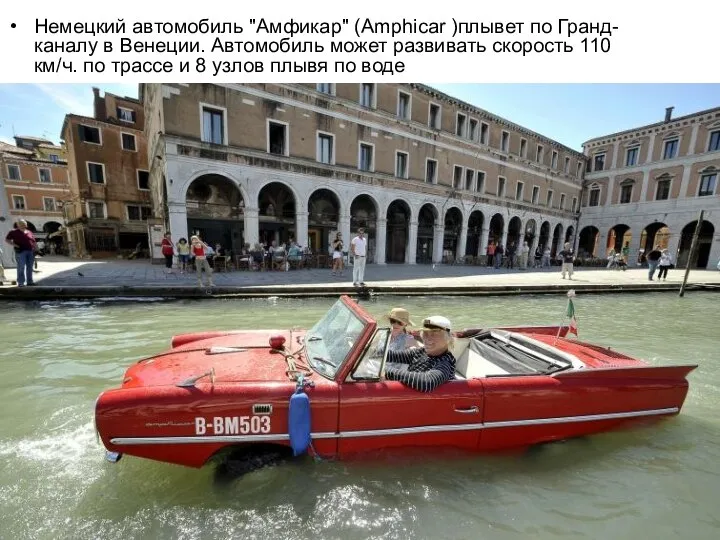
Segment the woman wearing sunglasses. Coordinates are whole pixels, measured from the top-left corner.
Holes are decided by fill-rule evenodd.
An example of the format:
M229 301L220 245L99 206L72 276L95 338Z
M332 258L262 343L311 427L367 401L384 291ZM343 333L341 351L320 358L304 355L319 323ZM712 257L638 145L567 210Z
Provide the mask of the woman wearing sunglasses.
M410 319L408 310L401 308L394 308L385 316L390 321L392 330L388 350L393 351L401 351L411 347L418 346L418 343L408 331L407 327L415 325Z
M422 338L424 346L399 351L390 349L387 353L387 360L385 372L385 379L399 381L413 389L423 392L430 392L446 382L454 378L456 366L456 360L450 349L453 344L453 339L450 322L447 318L440 316L427 317L423 322Z

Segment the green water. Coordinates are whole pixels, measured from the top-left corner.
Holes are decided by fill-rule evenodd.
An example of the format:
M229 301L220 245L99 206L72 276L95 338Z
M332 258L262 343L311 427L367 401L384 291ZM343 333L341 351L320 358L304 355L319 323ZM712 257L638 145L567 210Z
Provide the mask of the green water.
M334 300L213 300L201 302L97 302L0 304L0 506L0 539L254 538L447 538L451 539L590 538L714 539L720 537L717 502L720 498L720 381L717 294L691 292L682 299L671 293L577 297L576 302L580 337L641 357L656 365L697 362L701 367L690 376L691 389L681 415L653 427L554 445L522 456L417 456L348 463L304 461L263 470L229 482L218 481L212 468L194 470L127 457L114 465L106 462L93 430L92 413L95 398L103 389L116 385L129 362L166 348L172 334L213 329L264 328L313 325ZM449 316L456 328L497 324L554 324L561 321L566 297L468 298L386 298L362 303L375 316L399 305L408 308L415 320L434 313Z

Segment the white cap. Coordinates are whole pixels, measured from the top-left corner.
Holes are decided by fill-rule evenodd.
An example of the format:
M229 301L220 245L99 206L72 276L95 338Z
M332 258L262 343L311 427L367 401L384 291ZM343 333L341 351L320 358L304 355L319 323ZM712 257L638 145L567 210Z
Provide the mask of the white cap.
M451 322L446 318L442 316L432 316L424 319L423 322L423 327L428 328L437 328L442 329L447 331L451 331Z

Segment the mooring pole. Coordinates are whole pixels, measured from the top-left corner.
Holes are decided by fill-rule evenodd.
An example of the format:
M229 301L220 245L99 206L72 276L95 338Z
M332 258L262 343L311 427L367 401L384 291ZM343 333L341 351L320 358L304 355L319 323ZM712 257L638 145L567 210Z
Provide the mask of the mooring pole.
M679 296L683 298L689 274L691 264L692 264L695 258L699 235L700 232L704 214L704 210L701 210L700 215L697 222L692 241L689 255L685 271L683 282L680 289Z

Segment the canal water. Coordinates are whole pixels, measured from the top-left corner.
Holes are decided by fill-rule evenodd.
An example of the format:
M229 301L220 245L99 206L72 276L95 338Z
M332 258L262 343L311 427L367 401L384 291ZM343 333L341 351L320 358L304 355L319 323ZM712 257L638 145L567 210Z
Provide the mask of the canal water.
M690 377L691 388L682 414L655 426L552 445L522 455L486 456L417 456L346 463L307 460L265 469L231 481L220 481L212 468L195 470L127 457L114 465L107 463L93 433L93 401L104 388L117 385L126 367L138 358L165 349L172 334L210 329L310 326L332 305L333 299L293 300L282 299L131 302L114 301L0 304L0 514L0 539L104 539L327 538L350 539L378 538L517 539L523 538L708 539L720 538L720 417L719 297L713 293L689 292L682 300L672 293L578 296L575 301L581 337L645 358L652 364L695 363L701 365ZM562 295L494 298L383 298L361 302L376 316L397 305L407 307L416 319L432 314L448 315L456 327L514 324L554 324L562 321L567 299Z

